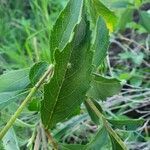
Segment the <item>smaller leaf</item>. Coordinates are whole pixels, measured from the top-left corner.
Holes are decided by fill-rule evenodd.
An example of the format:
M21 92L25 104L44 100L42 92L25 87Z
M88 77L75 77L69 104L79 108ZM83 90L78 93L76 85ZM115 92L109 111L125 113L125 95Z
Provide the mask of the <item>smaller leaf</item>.
M34 99L29 103L28 108L30 111L40 111L41 103L39 99Z
M47 62L39 62L35 64L34 64L32 68L30 70L29 77L32 84L34 85L38 82L41 77L45 72L47 69L49 65Z
M83 150L100 150L101 147L101 149L105 147L108 142L109 141L107 132L105 128L106 127L102 127L102 129L101 127L95 137L93 137L93 139L88 144L84 145L74 144L75 145L71 144L61 144L61 149L64 150L78 150L76 149Z
M133 16L134 9L130 8L129 8L125 9L125 10L122 14L119 20L119 22L118 26L120 30L124 30L127 24L128 23L132 21L133 19L132 15Z
M105 135L108 133L111 139L112 143L113 150L118 150L116 149L120 150L118 149L123 150L127 150L127 149L123 142L113 129L111 127L109 123L102 113L95 107L94 108L94 103L91 101L87 100L88 103L89 101L89 104L95 113L96 115L97 113L97 116L101 119L103 123L104 129L106 129L106 131ZM99 145L98 147L100 147Z
M121 143L117 143L119 142L110 134L109 135L111 140L112 146L112 150L127 150L123 148L120 144Z
M118 0L118 1L112 3L111 8L119 9L122 8L127 8L128 6L132 6L134 5L127 0L123 0L123 1Z
M93 0L93 4L95 8L95 10L99 16L101 16L105 19L107 26L111 32L113 31L115 27L117 22L117 18L114 13L115 12L113 12L109 9L101 2L98 0Z
M105 146L106 146L107 143L108 145L109 137L108 139L108 134L106 129L103 125L102 129L101 127L98 132L91 142L88 144L87 143L87 147L86 150L100 150L101 147L101 149Z
M139 127L143 125L144 121L143 119L121 119L123 120L119 119L118 120L116 119L109 119L108 121L115 127L120 129L131 130L135 130Z
M29 69L21 69L19 70L11 71L4 74L0 76L0 92L7 92L21 90L25 89L29 84L30 83L28 73L29 75Z
M63 123L63 124L60 128L56 128L56 130L54 132L54 138L56 139L60 139L62 136L66 134L66 132L77 126L82 122L88 118L88 114L84 114L77 116L71 119L65 123Z
M130 84L136 87L140 87L143 81L143 78L134 76L132 78L131 76L130 83Z
M95 113L93 110L85 100L85 105L89 114L91 118L91 119L94 123L99 125L100 124L99 119L99 118ZM97 101L93 100L92 101L93 103L97 108L101 113L103 111L100 105Z
M15 132L14 131L12 127L11 130L10 128L4 137L3 140L3 145L5 149L6 150L19 150L18 142L16 136Z
M61 144L60 148L62 149L60 150L87 150L85 148L87 147L85 145L73 144Z
M105 22L102 17L99 17L97 21L95 36L95 40L94 42L93 49L95 52L94 51L93 64L94 64L96 68L103 62L105 57L106 57L109 44L109 31L106 26Z
M121 86L120 81L114 78L106 78L101 76L97 74L94 74L94 77L92 82L91 87L87 94L87 96L94 99L98 99L99 101L99 99L104 100L108 97L110 97L114 95L119 93L121 89Z
M140 23L148 32L149 34L150 32L150 13L149 13L145 11L141 11L139 12L140 16Z
M8 92L4 92L0 93L0 109L2 109L11 104L11 103L22 99L27 95L28 91L23 92L19 90L19 91Z
M29 78L29 69L21 69L19 70L11 71L4 74L0 76L0 109L2 109L10 104L15 101L19 100L25 96L27 92L25 91L30 83Z

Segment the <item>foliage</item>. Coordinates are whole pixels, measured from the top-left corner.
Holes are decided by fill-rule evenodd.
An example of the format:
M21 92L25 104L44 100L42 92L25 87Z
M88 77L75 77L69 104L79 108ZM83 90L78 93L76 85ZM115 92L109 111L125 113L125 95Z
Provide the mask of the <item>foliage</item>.
M146 10L142 10L142 6L148 2L146 1L142 2L137 0L133 1L119 1L117 0L109 2L101 0L72 0L64 1L58 0L54 1L48 0L42 1L38 0L32 1L28 1L24 4L16 0L13 3L9 1L1 1L0 15L3 16L0 27L1 32L0 39L1 43L0 48L0 84L0 130L1 128L0 137L2 138L2 131L9 129L3 138L0 144L0 149L19 149L26 148L32 149L36 147L38 149L61 149L68 150L81 149L85 150L114 149L124 150L128 149L130 141L147 141L148 133L138 135L138 130L142 132L144 130L139 128L144 124L144 119L134 119L130 118L126 111L129 107L134 108L136 103L141 103L141 100L150 95L149 90L150 84L145 82L147 79L147 75L145 81L141 75L146 70L149 65L147 62L149 54L146 50L145 46L139 46L144 51L131 51L138 43L120 35L127 29L131 29L142 35L150 32L149 25L149 12ZM113 95L116 98L122 90L122 96L128 97L124 89L127 86L136 88L131 90L130 101L120 101L118 100L114 107L110 100ZM89 132L84 143L83 137L80 141L73 142L70 140L67 142L68 137L75 136L80 137L89 126L96 126L96 130L94 134ZM108 49L112 43L118 44L124 51L119 52L115 52L111 55L109 61ZM111 60L115 55L121 62L114 66L110 66ZM117 41L117 37L130 43L125 45ZM10 126L6 127L5 125L9 118L11 118L8 123ZM135 12L139 19L134 21ZM144 70L138 68L143 66L143 62L145 62ZM123 65L127 62L127 69L125 72L126 67ZM49 146L47 139L51 142ZM146 46L150 47L147 41ZM13 117L10 116L16 111ZM129 85L124 83L129 81ZM8 10L6 14L3 11ZM141 85L145 88L140 88ZM139 93L139 95L133 95Z

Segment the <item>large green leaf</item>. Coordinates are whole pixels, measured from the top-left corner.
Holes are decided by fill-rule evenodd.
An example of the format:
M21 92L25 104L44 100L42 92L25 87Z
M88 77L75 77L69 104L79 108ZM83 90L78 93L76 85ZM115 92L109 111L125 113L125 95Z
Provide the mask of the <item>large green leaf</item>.
M121 86L120 81L114 78L109 78L103 77L97 74L94 74L94 78L92 82L91 87L88 92L87 95L88 96L91 98L96 99L100 100L98 99L104 100L108 97L110 97L114 95L119 93L121 89Z
M55 64L53 77L51 79L49 83L44 86L44 100L42 101L41 116L45 128L50 128L54 127L57 123L63 121L68 118L69 118L76 113L79 109L80 105L83 101L85 99L85 95L90 85L91 76L91 72L92 56L93 54L90 49L90 35L89 26L87 22L88 21L82 20L80 24L77 27L73 41L66 46L64 50L60 52L57 48L55 55Z
M95 39L93 48L95 52L94 53L93 64L94 64L96 68L103 62L105 57L106 57L107 53L107 51L109 44L109 32L106 26L105 21L101 18L103 17L99 17L97 21L95 36Z
M51 33L50 42L50 48L52 57L55 50L57 47L60 51L63 50L66 46L69 41L70 42L74 34L74 30L77 24L79 24L81 20L82 9L83 5L83 0L70 0L67 5L61 13L55 24Z

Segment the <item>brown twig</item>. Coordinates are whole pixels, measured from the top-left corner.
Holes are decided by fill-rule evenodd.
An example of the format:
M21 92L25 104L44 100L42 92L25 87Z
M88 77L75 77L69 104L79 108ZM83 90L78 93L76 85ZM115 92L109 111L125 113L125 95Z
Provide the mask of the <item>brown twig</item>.
M37 133L34 145L34 150L39 150L40 149L41 139L41 133L39 125L37 128Z
M50 130L45 129L45 132L49 141L53 147L54 150L58 150L58 144L55 139L54 139L49 131Z
M41 132L42 142L43 150L47 150L48 149L47 144L47 142L45 132L43 128L43 126L41 122L40 124Z

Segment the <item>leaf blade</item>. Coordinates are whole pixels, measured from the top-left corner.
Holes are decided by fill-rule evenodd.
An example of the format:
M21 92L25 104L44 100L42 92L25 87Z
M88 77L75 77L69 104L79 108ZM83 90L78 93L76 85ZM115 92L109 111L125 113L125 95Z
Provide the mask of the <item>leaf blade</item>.
M29 79L28 75L29 71L28 67L27 69L23 69L12 71L9 72L0 76L0 92L4 92L15 91L22 89L23 89L28 86L30 82Z
M93 54L90 49L90 35L89 26L85 20L82 20L75 33L76 33L72 42L67 45L65 49L61 52L58 49L55 54L55 63L54 74L52 78L49 83L45 85L44 90L45 91L44 96L44 101L42 101L42 106L41 113L42 121L46 128L50 128L54 127L57 123L63 121L68 118L70 117L79 110L80 105L85 98L85 95L89 87L91 76L90 77L91 72L92 56Z
M111 32L113 31L115 27L117 22L117 18L114 13L113 11L112 11L108 8L99 0L89 0L88 3L93 9L88 8L90 9L90 13L94 24L95 23L96 23L97 18L100 16L102 16L104 19L106 23L108 28Z
M94 64L96 68L103 62L105 57L106 57L109 44L109 31L106 26L105 22L102 17L98 17L97 22L96 28L95 39L93 47L94 52L95 50L93 58L93 64Z
M70 0L64 9L61 13L55 24L51 33L50 42L50 46L52 61L53 59L53 54L56 48L57 48L61 51L62 50L66 47L67 43L68 43L72 40L74 32L73 34L73 32L77 24L79 24L81 20L82 9L83 5L83 0Z
M114 78L108 78L101 76L97 74L94 74L94 78L91 84L91 87L88 92L87 95L88 96L91 98L99 100L99 99L104 100L108 97L110 97L114 95L119 93L121 89L121 86L120 81Z

